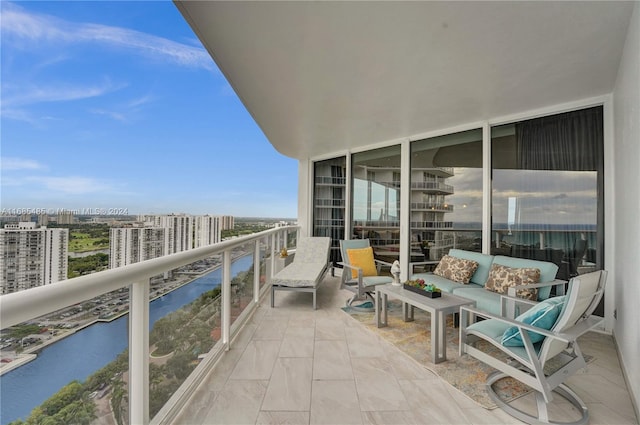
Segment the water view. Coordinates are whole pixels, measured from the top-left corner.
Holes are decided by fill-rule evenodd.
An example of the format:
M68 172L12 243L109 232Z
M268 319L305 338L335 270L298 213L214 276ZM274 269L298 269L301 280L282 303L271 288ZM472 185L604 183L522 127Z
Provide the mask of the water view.
M65 385L74 380L84 381L90 375L116 358L128 345L128 314L111 322L94 324L43 349L36 359L0 377L0 389L1 403L0 420L3 425L20 418L26 419L34 408L42 403ZM219 268L151 302L150 307L150 328L159 319L191 302L204 293L220 285L223 269ZM251 267L253 260L253 256L244 256L232 263L232 276Z

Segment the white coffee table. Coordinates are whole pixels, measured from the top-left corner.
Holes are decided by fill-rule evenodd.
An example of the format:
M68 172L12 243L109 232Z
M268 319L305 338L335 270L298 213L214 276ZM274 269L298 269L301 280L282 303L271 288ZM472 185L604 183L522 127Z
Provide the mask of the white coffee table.
M446 318L448 314L458 313L460 306L467 305L475 306L475 301L443 292L440 298L430 298L405 289L401 286L394 286L390 284L376 286L375 293L375 320L378 327L388 326L387 319L387 309L388 295L403 302L403 321L413 321L413 307L429 312L431 317L431 358L433 363L439 363L446 360Z

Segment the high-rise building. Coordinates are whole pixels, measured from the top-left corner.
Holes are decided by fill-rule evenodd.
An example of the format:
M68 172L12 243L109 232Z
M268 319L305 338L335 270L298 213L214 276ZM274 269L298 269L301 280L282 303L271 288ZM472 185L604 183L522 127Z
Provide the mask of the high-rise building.
M194 216L183 214L172 214L166 215L158 216L159 222L159 226L167 229L165 236L165 250L166 254L176 253L191 249L193 248L193 230Z
M170 214L168 215L139 215L137 224L132 226L110 229L110 250L109 267L114 268L158 257L220 242L221 236L221 217L208 215L200 216L195 216L184 214Z
M48 214L39 214L38 217L38 225L43 226L47 226L49 221L49 217Z
M222 215L224 216L220 216L221 222L221 230L230 230L234 228L234 217L232 216Z
M0 229L0 293L5 294L41 286L67 279L68 257L68 244L69 236L68 229L49 229L44 226L40 227L34 222L20 222L5 225L4 229Z
M73 224L74 222L74 213L71 211L66 210L62 210L57 213L57 224Z
M209 245L220 242L221 238L221 222L223 217L217 216L203 215L205 216L195 216L194 229L194 247L196 248Z
M168 229L165 235L165 253L170 254L185 251L193 248L193 236L194 216L180 213L181 214L157 215L138 215L138 221L144 223L144 227L160 227Z
M165 247L165 242L167 229L160 227L126 227L122 228L110 228L110 245L109 268L115 268L162 256L166 254Z

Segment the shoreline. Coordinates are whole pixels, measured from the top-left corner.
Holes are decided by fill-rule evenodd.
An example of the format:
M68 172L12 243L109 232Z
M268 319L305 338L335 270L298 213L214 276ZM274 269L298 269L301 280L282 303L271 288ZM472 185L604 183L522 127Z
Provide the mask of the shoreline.
M14 356L10 362L0 364L0 376L28 363L37 358L39 351L54 343L59 341L97 323L108 323L120 318L129 313L129 308L107 318L95 318L74 328L66 330L59 330L59 334L45 340L40 344L33 346ZM180 280L165 283L170 289L159 294L149 298L149 303L186 285L191 283L201 277L222 267L222 263L211 267L201 272L189 272L179 274L182 276L189 276L190 278L180 282ZM233 262L251 253L245 253L232 258ZM2 358L9 358L3 356Z

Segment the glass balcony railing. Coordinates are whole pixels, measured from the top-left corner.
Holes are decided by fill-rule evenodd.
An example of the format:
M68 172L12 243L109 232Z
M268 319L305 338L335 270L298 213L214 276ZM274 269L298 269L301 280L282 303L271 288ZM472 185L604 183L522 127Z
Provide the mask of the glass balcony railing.
M229 349L232 339L256 307L278 263L275 259L281 248L294 249L297 239L297 226L286 226L220 243L27 290L0 296L0 322L2 326L2 362L14 363L13 371L3 365L2 387L3 401L3 423L19 419L26 421L30 414L39 415L63 399L68 407L60 410L65 416L73 412L95 419L104 415L113 416L118 424L144 424L170 421L224 351ZM83 378L66 380L57 376L65 369L87 369ZM12 416L27 400L34 405ZM41 371L33 377L35 384L30 384L27 371ZM33 396L42 390L45 386L51 394L44 396ZM102 365L94 359L109 357ZM47 409L31 410L43 403ZM93 356L91 361L85 359L84 354ZM28 395L21 398L20 391Z
M317 176L315 179L315 183L318 185L343 186L347 185L346 184L346 178L342 177Z
M453 205L446 204L433 202L424 202L422 203L411 203L411 211L417 210L426 211L449 212L453 212Z
M454 194L454 186L438 181L421 181L419 182L411 182L411 189L414 190L438 192L449 194Z

